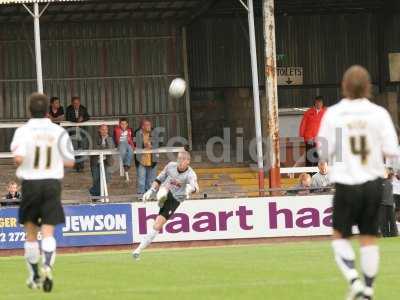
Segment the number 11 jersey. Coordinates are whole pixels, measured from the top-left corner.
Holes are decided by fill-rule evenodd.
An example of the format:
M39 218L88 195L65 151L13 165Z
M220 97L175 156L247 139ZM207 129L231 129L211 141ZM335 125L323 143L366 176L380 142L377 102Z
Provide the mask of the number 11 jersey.
M349 185L355 185L364 183L384 176L385 165L384 162L384 157L398 157L400 154L397 135L393 123L389 114L384 108L375 104L364 98L351 100L347 99L343 99L338 103L328 108L321 122L318 137L318 144L320 157L329 161L331 168L329 175L331 182L339 183Z
M31 119L24 125L16 130L10 147L14 156L19 156L23 157L23 162L17 169L16 174L18 178L25 180L60 179L64 178L64 161L74 161L74 153L72 144L69 135L65 129L53 123L47 118L38 118L36 119Z

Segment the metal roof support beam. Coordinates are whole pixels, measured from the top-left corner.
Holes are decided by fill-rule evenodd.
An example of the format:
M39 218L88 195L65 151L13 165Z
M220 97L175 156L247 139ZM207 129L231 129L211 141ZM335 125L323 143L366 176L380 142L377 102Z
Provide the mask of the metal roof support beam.
M36 1L33 5L33 13L24 3L23 5L27 11L31 14L34 19L34 32L35 54L36 73L37 83L37 90L39 93L43 93L43 81L42 58L41 50L40 29L40 18L45 11L49 5L49 3L48 2L42 11L39 10L39 5Z
M255 32L254 15L254 11L253 0L248 0L247 6L242 2L244 1L239 0L242 4L247 10L249 31L249 36L251 63L253 93L254 108L256 137L257 155L258 178L259 184L259 195L263 196L265 191L264 186L264 173L263 150L262 146L263 144L262 132L261 111L260 106L259 87L259 83L257 62L256 41Z

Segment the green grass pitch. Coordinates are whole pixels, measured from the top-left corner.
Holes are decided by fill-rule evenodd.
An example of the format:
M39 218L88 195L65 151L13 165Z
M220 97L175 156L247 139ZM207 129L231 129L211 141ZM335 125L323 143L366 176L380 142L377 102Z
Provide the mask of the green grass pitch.
M24 283L27 275L23 257L14 257L0 258L0 299L11 299L24 300L31 299L84 300L107 299L232 299L269 299L273 300L298 299L321 299L325 300L344 299L347 287L332 258L330 243L326 241L297 243L183 249L160 249L144 251L140 261L136 262L132 260L130 252L124 251L58 255L56 265L54 291L50 294L45 294L41 291L33 291L26 288ZM400 299L400 238L380 240L382 257L380 274L377 280L376 291L376 299L381 300Z

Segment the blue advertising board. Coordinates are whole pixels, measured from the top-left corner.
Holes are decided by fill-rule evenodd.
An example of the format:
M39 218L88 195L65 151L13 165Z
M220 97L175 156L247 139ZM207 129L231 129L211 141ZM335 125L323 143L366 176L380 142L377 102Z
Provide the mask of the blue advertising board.
M62 224L56 227L55 236L59 247L84 246L133 244L132 218L132 208L131 204L97 204L95 205L74 205L64 206L66 218L65 224ZM18 224L17 220L18 208L0 208L0 249L12 249L23 248L23 244L25 240L24 228Z

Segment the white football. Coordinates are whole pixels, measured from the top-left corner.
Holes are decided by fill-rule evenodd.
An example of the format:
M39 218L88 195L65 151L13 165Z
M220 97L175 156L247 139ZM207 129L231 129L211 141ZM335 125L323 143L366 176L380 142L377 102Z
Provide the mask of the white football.
M181 98L184 94L186 90L186 83L184 79L180 78L175 78L171 83L169 89L169 95L173 98Z

